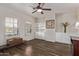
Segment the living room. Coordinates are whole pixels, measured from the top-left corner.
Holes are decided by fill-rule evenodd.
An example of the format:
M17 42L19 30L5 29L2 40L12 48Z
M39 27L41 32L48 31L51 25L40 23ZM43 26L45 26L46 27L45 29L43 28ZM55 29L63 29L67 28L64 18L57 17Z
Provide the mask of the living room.
M0 6L0 45L1 53L9 53L13 55L17 55L19 52L20 51L16 48L15 47L16 43L22 42L22 41L18 40L17 42L18 36L20 40L21 39L25 42L23 46L24 47L28 47L26 46L24 45L34 45L32 47L36 50L41 51L39 52L35 51L36 54L34 55L56 55L54 56L59 55L59 56L62 55L71 55L69 56L73 55L72 50L73 50L71 44L72 44L70 40L74 38L72 37L77 37L73 39L77 39L78 39L79 33L78 35L79 29L78 31L79 25L79 6L78 6L79 4L75 3L71 4L71 3L66 4L64 3L7 3L9 4L5 3L1 3ZM42 9L43 13L37 11L35 12L33 11L40 9L36 7L38 6L42 6L42 8L49 8L45 10ZM7 45L8 48L2 47L8 44L12 44L12 46L8 47ZM47 49L48 52L50 49L50 53L47 52L46 51L46 50L42 51L43 49ZM10 53L9 49L13 49L13 52L11 52ZM16 40L12 43L11 42L14 38ZM56 51L52 50L53 47L54 49L54 45L56 50ZM61 48L63 49L61 54ZM16 53L15 49L16 51L17 49L18 53ZM41 53L43 52L45 51L45 52L47 53ZM59 52L56 52L57 50ZM9 52L5 52L8 51L9 51ZM36 8L38 9L35 9ZM15 51L15 54L14 52Z

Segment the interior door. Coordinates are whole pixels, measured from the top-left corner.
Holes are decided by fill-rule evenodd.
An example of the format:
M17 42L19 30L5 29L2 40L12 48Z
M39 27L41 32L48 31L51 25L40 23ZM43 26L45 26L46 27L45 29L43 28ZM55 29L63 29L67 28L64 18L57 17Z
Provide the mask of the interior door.
M32 25L30 23L26 23L25 26L25 35L27 40L31 40L32 38Z

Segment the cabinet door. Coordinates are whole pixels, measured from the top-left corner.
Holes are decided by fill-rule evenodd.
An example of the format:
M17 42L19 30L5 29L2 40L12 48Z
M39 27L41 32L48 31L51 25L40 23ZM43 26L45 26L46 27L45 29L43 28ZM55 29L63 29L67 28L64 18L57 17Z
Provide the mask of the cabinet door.
M75 40L73 42L74 54L74 56L79 56L79 41Z

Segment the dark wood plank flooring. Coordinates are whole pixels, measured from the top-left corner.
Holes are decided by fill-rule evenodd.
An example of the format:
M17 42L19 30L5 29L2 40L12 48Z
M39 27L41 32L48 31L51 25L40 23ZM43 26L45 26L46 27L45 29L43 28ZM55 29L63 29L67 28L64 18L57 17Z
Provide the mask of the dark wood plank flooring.
M26 43L18 46L15 46L7 49L5 49L1 51L0 52L1 53L7 53L11 56L25 56L24 52L25 54L25 47L26 49L28 45L31 46L32 46L32 52L33 50L32 56L71 56L72 54L72 45L66 44L55 42L49 42L44 40L38 39L33 39L33 40L26 42L24 42Z

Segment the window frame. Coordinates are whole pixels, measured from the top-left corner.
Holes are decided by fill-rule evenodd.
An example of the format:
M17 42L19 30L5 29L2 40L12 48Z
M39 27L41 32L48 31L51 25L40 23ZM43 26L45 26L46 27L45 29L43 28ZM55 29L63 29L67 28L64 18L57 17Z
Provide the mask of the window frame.
M6 17L5 19L5 35L7 36L11 36L18 35L18 22L17 18L10 17ZM12 31L10 32L9 33L9 29L8 29L8 31L6 31L7 28L12 28L13 29L10 29ZM11 27L6 25L6 24L11 25L13 26ZM16 20L16 23L15 22L14 20ZM11 22L12 19L13 22ZM14 25L16 24L16 26ZM8 20L8 21L7 22L7 20Z

